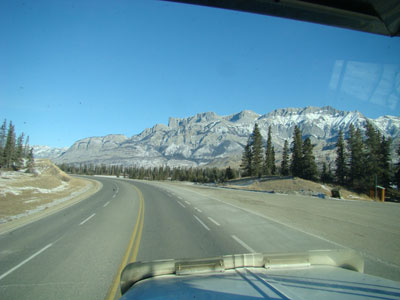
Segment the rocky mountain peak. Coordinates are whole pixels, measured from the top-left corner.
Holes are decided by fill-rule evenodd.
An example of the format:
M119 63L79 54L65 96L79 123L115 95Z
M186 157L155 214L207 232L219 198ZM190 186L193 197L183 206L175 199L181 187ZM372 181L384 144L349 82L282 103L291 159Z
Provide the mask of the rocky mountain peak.
M169 118L168 126L157 124L130 138L123 135L109 135L102 137L93 137L79 140L66 151L54 160L58 163L94 163L134 165L148 167L152 167L161 165L191 167L208 165L215 166L238 166L244 146L256 123L259 125L261 133L265 139L267 135L268 127L271 126L273 144L277 153L277 159L285 141L292 138L294 127L299 126L305 136L310 137L315 147L315 156L321 161L330 161L334 159L334 147L339 130L347 131L351 124L363 130L367 118L357 111L353 112L340 111L328 106L322 107L288 108L278 109L262 116L250 110L245 110L239 113L226 116L220 116L213 112L200 113L187 118ZM384 116L374 120L370 120L382 133L393 138L396 145L400 139L400 117Z
M302 115L303 116L309 114L316 113L322 115L324 114L329 115L334 115L342 113L348 113L346 112L337 110L334 108L330 106L319 107L307 106L309 107L301 108L289 108L277 109L271 112L266 115L268 117L279 116L283 117L294 116Z
M249 122L253 121L259 118L260 116L260 115L250 110L244 110L239 113L228 116L228 120L231 122Z

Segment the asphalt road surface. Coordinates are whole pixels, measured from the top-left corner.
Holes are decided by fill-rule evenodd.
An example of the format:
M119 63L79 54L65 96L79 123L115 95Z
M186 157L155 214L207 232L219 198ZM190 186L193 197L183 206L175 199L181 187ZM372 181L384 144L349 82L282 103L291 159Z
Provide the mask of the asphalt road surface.
M342 202L282 195L265 195L258 193L253 196L267 202L275 218L267 217L261 207L257 210L247 201L234 203L234 196L244 198L251 193L212 189L201 189L183 185L174 185L163 183L121 180L108 178L96 178L103 183L103 189L86 200L52 215L13 231L0 235L0 299L111 299L118 295L118 274L126 263L134 261L179 258L200 258L227 254L255 252L296 252L317 249L331 249L355 246L346 239L338 239L330 233L317 228L308 228L307 222L318 220ZM368 249L364 252L368 267L367 272L400 281L400 268L395 260ZM334 222L344 236L350 235L366 215L356 207L352 213L346 205L344 213L346 220L350 218L354 228ZM381 226L387 233L388 247L392 249L389 253L399 253L398 242L389 240L397 237L397 227L388 227L384 221L373 226ZM307 214L296 206L301 201L306 204L312 203L314 210ZM379 216L380 210L372 207L378 216L366 216L371 220L370 224L389 216ZM395 217L399 211L396 205L391 210ZM297 223L289 220L301 218ZM232 204L226 199L232 199ZM385 247L381 244L378 249Z
M111 179L97 178L103 183L103 187L100 191L83 201L52 215L13 231L0 235L0 299L104 299L116 273L130 241L139 212L140 202L137 192L130 183Z

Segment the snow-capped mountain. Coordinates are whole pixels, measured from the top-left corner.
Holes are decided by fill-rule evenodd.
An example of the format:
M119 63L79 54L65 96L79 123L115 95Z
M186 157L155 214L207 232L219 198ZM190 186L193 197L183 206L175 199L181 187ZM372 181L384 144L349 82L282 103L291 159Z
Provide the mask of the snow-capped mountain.
M47 146L39 145L35 145L31 148L33 148L33 153L35 158L45 158L52 159L56 158L69 149L67 148L69 147L57 148Z
M330 107L307 107L305 108L293 108L279 109L264 115L260 115L254 112L245 110L239 113L227 116L220 116L212 112L200 113L190 117L179 119L170 117L168 125L158 124L140 133L129 138L123 135L109 135L102 137L90 137L75 142L69 149L53 160L57 163L72 163L115 164L132 165L148 167L163 165L176 166L200 166L204 165L225 166L238 166L243 149L256 123L260 126L262 136L266 139L268 127L271 126L272 138L277 154L277 160L285 140L291 141L294 128L297 124L302 131L304 137L310 137L315 147L314 153L319 161L331 161L334 157L334 147L339 130L348 131L350 124L363 129L367 118L357 111L352 112L340 111ZM386 136L392 137L396 146L400 138L400 117L384 116L371 121Z

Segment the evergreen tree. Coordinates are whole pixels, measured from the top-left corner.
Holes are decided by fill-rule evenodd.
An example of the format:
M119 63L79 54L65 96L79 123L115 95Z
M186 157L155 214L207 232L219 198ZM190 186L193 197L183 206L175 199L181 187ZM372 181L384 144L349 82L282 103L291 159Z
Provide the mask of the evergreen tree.
M229 165L227 169L226 167L225 174L225 178L226 180L230 180L235 178L235 175L233 171Z
M30 173L34 172L33 171L34 165L34 161L33 148L31 148L28 154L27 161L27 171Z
M273 150L271 134L271 126L269 126L268 131L268 135L267 140L265 157L264 166L264 173L265 175L269 175L273 174L273 167L275 164L275 159L273 156Z
M288 144L287 140L285 140L282 154L281 171L281 175L285 176L289 175L289 153Z
M365 175L365 182L366 188L374 187L375 183L375 179L378 177L379 169L380 145L379 134L372 124L368 120L365 125L366 131L366 138L365 142L366 150L366 154L364 166L366 172Z
M10 121L8 129L7 137L5 146L3 152L3 163L5 168L11 168L13 164L15 155L15 135L14 126L11 121Z
M392 142L391 138L386 139L385 136L382 136L380 147L379 171L379 173L378 177L380 185L381 185L387 189L390 186L392 174L391 169L391 157L390 150L391 142Z
M400 190L400 143L397 150L398 158L399 161L397 167L397 172L396 172L394 180L397 186L397 189Z
M276 170L275 157L275 150L273 145L272 148L271 155L271 159L272 165L271 174L274 175L276 174Z
M26 157L27 158L29 154L30 150L29 143L29 137L28 135L25 142L24 151L24 157Z
M341 131L340 129L338 139L336 146L337 150L336 149L337 156L335 161L336 165L336 170L335 174L338 182L339 184L344 185L346 181L347 171L347 155L345 150L345 146L342 129Z
M252 174L252 160L251 143L251 139L249 138L244 150L242 157L242 161L240 166L243 171L243 176L251 176Z
M6 119L5 119L0 129L0 166L4 165L3 164L2 161L3 153L6 141L7 135L7 123Z
M15 152L15 156L14 160L16 168L19 169L23 166L24 150L23 152L24 133L20 134L17 140L17 142Z
M293 176L301 177L303 173L303 160L302 139L302 133L296 124L294 131L292 146L292 156L290 168Z
M263 150L262 142L262 138L257 122L254 127L253 132L251 136L252 145L251 149L252 159L251 157L252 169L252 176L260 176L262 175L263 153L262 148Z
M2 126L0 128L0 147L3 148L5 147L6 140L7 134L7 123L6 118L3 122Z
M0 169L2 166L3 168L5 164L4 157L4 150L6 142L7 136L7 123L6 119L5 119L0 129Z
M363 141L362 134L360 129L355 130L353 124L350 125L348 144L350 160L349 162L350 166L349 175L349 182L352 187L359 190L363 189L365 173L365 169L364 164L365 160L364 147Z
M304 141L302 148L303 155L302 158L302 163L303 169L301 173L301 177L308 180L316 180L317 176L317 167L315 162L315 158L313 154L313 147L314 147L311 143L311 139L307 137Z
M328 169L326 163L324 162L322 166L322 170L321 174L320 179L323 183L331 183L333 181L333 177L331 173L330 169Z

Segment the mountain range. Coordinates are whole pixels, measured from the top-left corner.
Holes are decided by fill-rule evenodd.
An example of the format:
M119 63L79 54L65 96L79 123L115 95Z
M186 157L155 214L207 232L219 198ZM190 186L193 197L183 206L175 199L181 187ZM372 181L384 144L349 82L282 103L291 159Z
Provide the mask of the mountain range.
M35 159L36 158L44 158L53 159L59 156L69 149L69 147L61 147L63 148L52 147L45 145L35 145L33 146L32 146Z
M243 149L256 123L259 125L262 136L266 138L269 125L271 127L272 141L276 151L276 157L279 163L282 148L285 140L291 141L294 128L297 124L302 131L304 138L309 136L314 146L314 153L318 161L332 162L335 157L335 143L337 139L339 130L348 131L350 124L363 130L367 118L358 111L340 111L328 106L322 107L288 108L278 109L263 115L247 110L229 116L220 116L213 112L200 113L187 118L169 118L168 126L161 123L146 129L139 134L129 137L119 134L112 134L100 137L89 137L76 141L71 147L59 149L43 148L47 146L35 146L34 151L36 157L46 156L50 158L56 163L117 164L150 167L165 165L172 167L209 166L225 167L229 165L235 167L239 166ZM376 119L369 119L382 134L393 139L393 145L397 145L400 140L400 117L390 116L383 116Z

